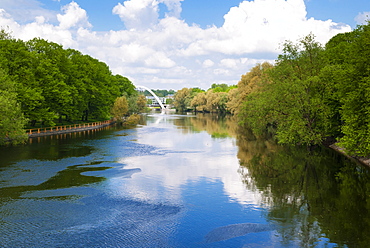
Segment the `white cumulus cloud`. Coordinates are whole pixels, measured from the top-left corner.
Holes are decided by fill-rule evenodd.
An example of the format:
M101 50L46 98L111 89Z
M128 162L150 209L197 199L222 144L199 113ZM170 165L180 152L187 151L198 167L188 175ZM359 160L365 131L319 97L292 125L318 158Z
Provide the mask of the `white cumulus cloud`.
M190 25L181 18L181 2L186 0L128 0L118 4L113 8L112 12L120 17L126 28L118 31L94 32L88 19L88 13L75 2L66 5L54 16L55 22L51 22L50 15L36 14L31 21L24 23L15 18L12 11L0 8L0 27L8 27L12 30L15 37L26 40L39 37L79 50L103 61L109 65L113 73L121 74L131 79L133 83L146 86L150 88L168 88L179 89L183 87L200 87L207 90L212 83L236 84L242 75L257 63L274 60L280 52L280 45L286 40L295 41L312 32L321 43L325 43L334 35L351 30L350 26L336 23L331 20L316 20L307 16L304 0L265 0L243 1L237 6L230 9L224 17L224 24L220 27L214 26L203 28L195 24ZM163 18L159 17L160 4L164 4L168 9Z
M78 26L87 27L91 27L91 25L88 21L88 19L86 11L80 7L77 3L72 1L71 3L67 5L62 8L64 14L57 14L57 18L60 23L59 26L62 29L67 29Z
M367 21L370 21L370 12L361 12L363 13L359 13L355 18L355 21L359 24L366 24Z
M124 23L127 29L147 29L154 26L157 23L159 14L158 13L158 2L154 0L127 0L123 4L119 3L118 5L113 8L113 13L118 15Z
M208 59L206 59L203 63L203 67L207 68L211 67L215 64L212 60Z
M160 2L163 2L166 6L169 11L168 16L174 16L172 17L180 18L181 12L182 11L181 2L184 0L160 0Z

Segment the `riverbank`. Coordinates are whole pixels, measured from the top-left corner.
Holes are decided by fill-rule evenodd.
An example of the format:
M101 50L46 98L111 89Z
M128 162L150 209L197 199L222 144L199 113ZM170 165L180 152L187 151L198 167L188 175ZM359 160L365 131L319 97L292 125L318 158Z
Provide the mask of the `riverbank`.
M117 122L109 120L108 121L91 123L62 126L53 127L49 128L43 128L31 129L27 130L27 133L29 138L38 137L48 136L53 135L66 134L70 133L87 131L101 128L112 125Z
M356 161L370 168L370 158L366 157L361 157L348 155L345 151L344 148L342 148L335 144L338 144L336 143L329 145L329 149L330 148L342 154L347 157Z

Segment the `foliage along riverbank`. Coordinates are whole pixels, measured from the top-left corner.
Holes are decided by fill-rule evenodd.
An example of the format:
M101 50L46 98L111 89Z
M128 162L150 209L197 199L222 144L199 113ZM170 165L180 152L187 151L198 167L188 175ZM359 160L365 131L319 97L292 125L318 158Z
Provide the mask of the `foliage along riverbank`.
M38 124L44 126L54 126L56 122L74 123L78 121L86 122L90 119L106 120L112 118L121 119L126 116L144 111L145 107L145 97L139 96L130 80L120 75L113 75L106 64L100 61L73 49L64 49L61 45L36 38L26 42L15 39L1 29L0 34L0 138L0 145L10 141L14 144L23 143L28 137L24 130L25 125L33 127ZM118 113L112 108L118 98L124 97L126 101L127 108L124 113Z
M236 87L230 87L220 91L212 88L207 91L184 88L175 94L175 105L178 110L183 111L187 109L204 112L231 113L238 116L240 124L249 126L257 136L267 132L273 133L274 137L282 144L313 145L321 144L328 140L339 141L338 145L343 148L347 155L366 157L370 156L370 23L359 26L351 32L336 35L324 46L315 41L314 35L310 34L294 43L287 40L283 45L283 53L279 55L274 65L267 63L258 64L242 77Z

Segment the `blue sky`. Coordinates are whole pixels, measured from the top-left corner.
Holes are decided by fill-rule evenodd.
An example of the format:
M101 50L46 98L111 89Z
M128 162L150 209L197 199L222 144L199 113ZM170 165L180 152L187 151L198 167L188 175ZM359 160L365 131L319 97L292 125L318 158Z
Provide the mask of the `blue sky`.
M312 32L322 44L338 33L351 31L370 14L370 2L363 0L255 0L251 1L231 0L106 0L0 0L0 26L9 28L14 36L25 40L40 37L81 51L105 62L109 65L113 73L126 76L136 84L155 89L179 89L183 87L200 87L206 89L213 83L237 84L241 76L257 63L274 60L280 52L281 43L288 39L294 41Z
M357 23L354 18L361 12L370 12L370 2L365 0L306 0L307 18L312 17L316 19L323 20L331 19L335 22L348 24L355 29ZM222 26L224 21L223 16L229 12L230 8L238 6L241 0L185 0L181 2L182 10L181 17L189 24L195 23L205 28L210 25ZM75 0L81 7L87 11L89 18L94 30L100 31L117 30L122 29L124 26L117 15L112 14L112 9L120 2L125 1L113 0ZM71 2L70 0L39 0L40 7L58 12L65 5ZM161 3L161 12L162 18L167 8ZM17 2L17 0L12 1Z

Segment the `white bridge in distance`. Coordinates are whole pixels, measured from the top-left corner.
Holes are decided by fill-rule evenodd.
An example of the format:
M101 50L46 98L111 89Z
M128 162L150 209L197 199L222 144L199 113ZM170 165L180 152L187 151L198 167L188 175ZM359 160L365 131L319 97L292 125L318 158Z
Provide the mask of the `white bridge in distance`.
M152 90L145 86L136 86L137 89L144 89L148 91L156 100L159 104L161 108L162 112L163 113L164 113L166 109L162 102L161 101L158 97Z

